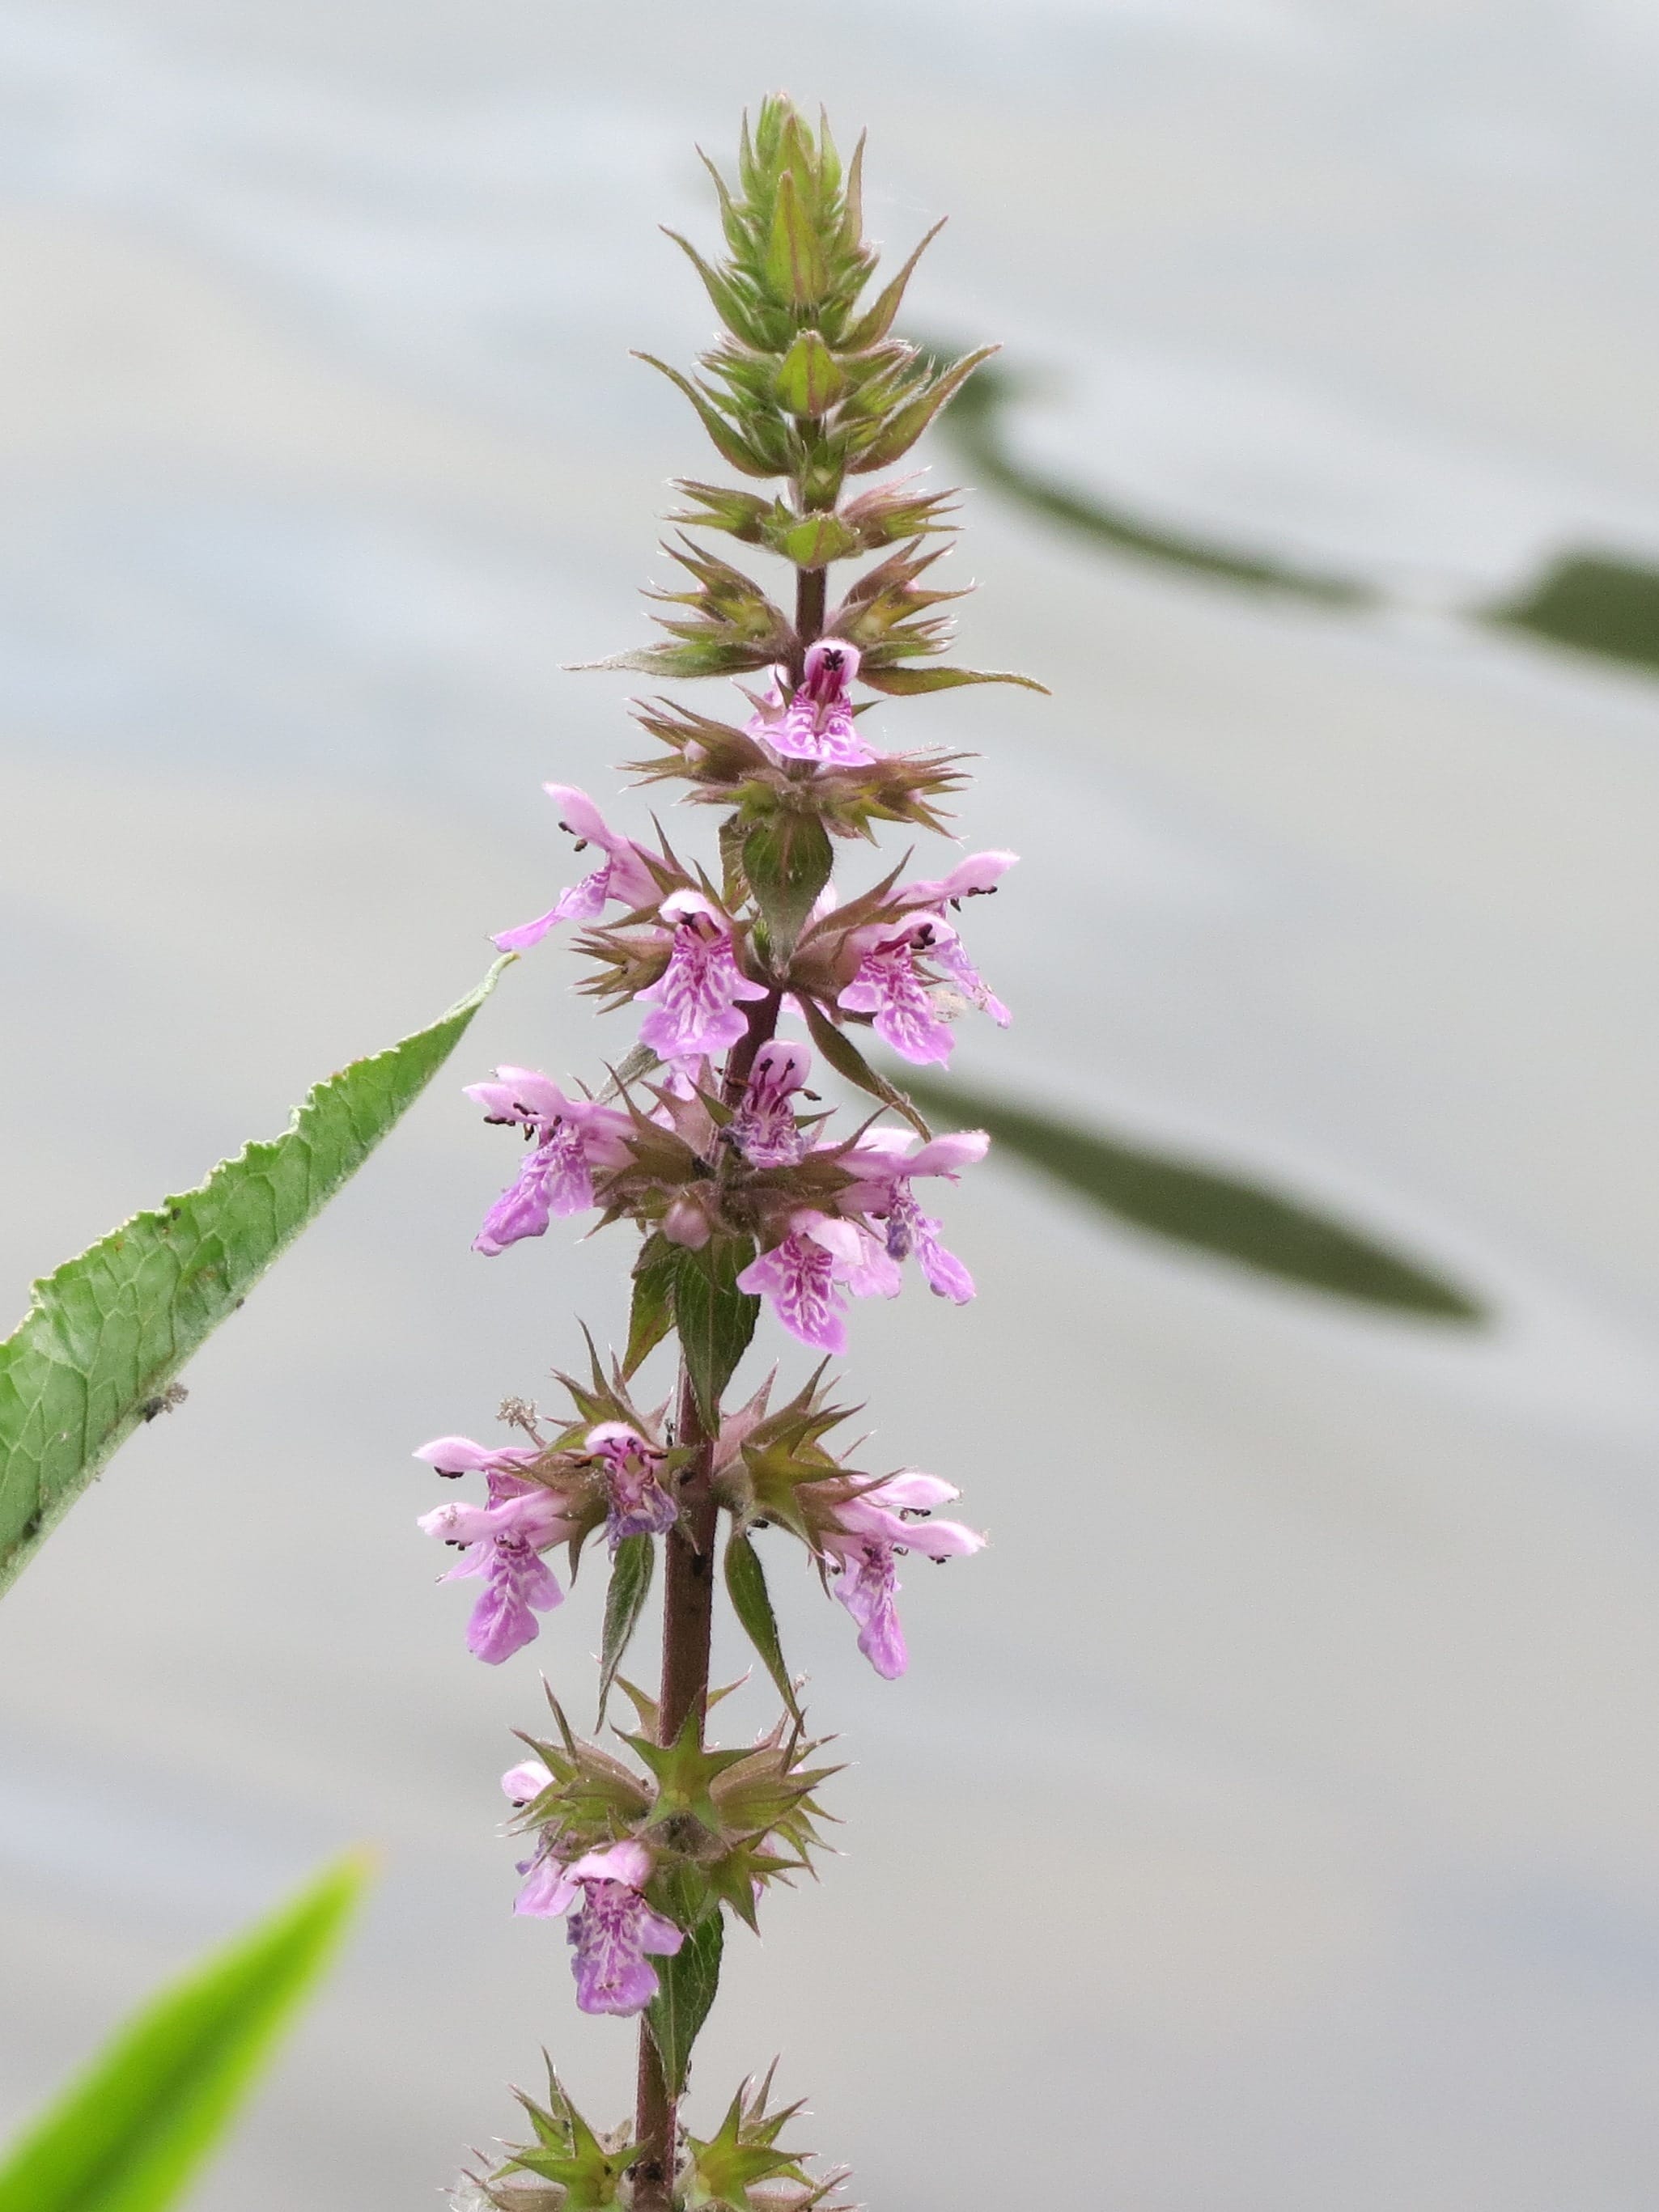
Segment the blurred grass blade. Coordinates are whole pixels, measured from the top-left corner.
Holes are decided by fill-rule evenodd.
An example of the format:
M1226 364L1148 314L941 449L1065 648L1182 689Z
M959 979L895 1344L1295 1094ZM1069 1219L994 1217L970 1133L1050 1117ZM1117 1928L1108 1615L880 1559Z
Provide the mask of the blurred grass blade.
M295 1112L289 1130L273 1141L252 1143L215 1169L202 1185L131 1219L35 1285L28 1314L0 1349L0 1590L3 1590L53 1525L137 1424L163 1410L178 1370L277 1257L355 1173L443 1064L509 960L501 960L479 987L433 1024L320 1083Z
M1464 1289L1285 1193L940 1082L905 1075L906 1089L943 1127L982 1127L1002 1146L1115 1217L1159 1236L1304 1287L1420 1316L1468 1323L1485 1317L1482 1304Z
M0 2212L156 2212L175 2204L231 2121L291 2016L324 1970L364 1884L367 1867L356 1857L337 1864L297 1898L154 1999L131 2019L87 2069L0 2160Z
M1371 586L1353 578L1301 567L1212 543L1147 520L1024 466L1010 454L1001 431L1001 416L1020 392L1019 379L1001 367L981 367L970 378L940 420L942 430L982 484L994 488L1041 517L1089 536L1104 546L1230 583L1274 591L1331 606L1359 606L1373 603L1379 596Z

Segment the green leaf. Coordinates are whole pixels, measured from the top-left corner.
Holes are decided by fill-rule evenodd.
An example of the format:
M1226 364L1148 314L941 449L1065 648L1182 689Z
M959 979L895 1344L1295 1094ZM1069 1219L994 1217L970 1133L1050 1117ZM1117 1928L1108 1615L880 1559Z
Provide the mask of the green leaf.
M723 1917L718 1907L690 1928L678 1954L653 1960L661 1984L659 1995L647 2006L644 2014L659 2057L671 2100L682 2094L687 2082L691 2048L714 2000L718 1987L723 1948Z
M176 2203L228 2125L296 2008L320 1976L364 1885L365 1865L356 1858L342 1862L284 1907L141 2008L12 2148L0 2166L0 2212L156 2212Z
M912 1087L935 1114L950 1114L953 1126L982 1126L996 1142L1111 1214L1162 1237L1305 1287L1428 1318L1468 1323L1485 1317L1481 1303L1462 1287L1284 1192L947 1085L912 1079Z
M647 1534L624 1537L616 1550L605 1602L599 1702L599 1720L603 1723L611 1686L645 1607L651 1585L655 1559L655 1540Z
M663 1340L673 1325L672 1291L678 1269L680 1249L658 1233L652 1234L643 1243L635 1266L629 1337L623 1361L623 1379L630 1379L651 1352Z
M834 856L830 838L821 820L813 814L779 811L757 824L746 836L743 848L744 873L764 917L776 962L787 962L809 913L833 872Z
M497 963L481 985L431 1026L328 1079L311 1092L281 1138L252 1144L216 1168L202 1185L131 1219L35 1285L28 1314L0 1349L0 1590L3 1589L135 1425L164 1409L173 1377L215 1328L239 1307L255 1282L361 1166L447 1058L512 956Z
M946 666L866 666L860 669L861 678L869 687L889 696L905 696L981 684L1012 684L1049 696L1048 688L1034 678L1007 672L976 672Z
M734 1532L727 1542L724 1564L726 1585L737 1617L767 1668L792 1717L799 1723L802 1718L784 1656L762 1564L750 1539L743 1533Z
M718 1425L720 1399L752 1338L761 1300L736 1288L736 1278L753 1256L753 1246L743 1240L717 1237L696 1251L682 1251L674 1291L676 1327L702 1419L711 1434Z
M963 388L942 419L943 433L970 464L978 480L1004 493L1036 514L1083 533L1109 549L1170 564L1224 582L1269 589L1330 606L1360 606L1376 603L1378 594L1371 586L1350 577L1309 569L1215 544L1169 528L1029 469L1012 457L1000 431L1004 410L1019 394L1020 381L1004 369L982 368Z
M932 1134L927 1124L910 1100L870 1064L846 1031L830 1020L815 1001L803 994L799 1001L812 1040L827 1061L848 1081L902 1115L925 1139Z

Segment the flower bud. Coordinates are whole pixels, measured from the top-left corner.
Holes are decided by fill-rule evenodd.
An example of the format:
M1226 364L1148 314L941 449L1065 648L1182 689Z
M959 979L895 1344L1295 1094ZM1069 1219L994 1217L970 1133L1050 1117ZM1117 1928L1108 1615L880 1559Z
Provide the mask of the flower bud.
M712 1224L704 1198L689 1192L682 1192L671 1202L662 1222L663 1235L672 1243L693 1250L703 1249L712 1234Z

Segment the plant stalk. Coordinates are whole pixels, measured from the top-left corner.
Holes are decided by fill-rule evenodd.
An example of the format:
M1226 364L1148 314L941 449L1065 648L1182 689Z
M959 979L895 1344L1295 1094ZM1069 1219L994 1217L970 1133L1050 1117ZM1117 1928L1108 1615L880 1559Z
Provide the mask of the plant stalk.
M712 1451L689 1370L681 1361L674 1442L693 1449L696 1455L681 1481L682 1518L665 1539L664 1627L658 1741L665 1746L675 1741L689 1714L696 1711L701 1741L709 1675L714 1593L714 1561L718 1510L711 1491ZM678 2109L648 2027L643 2018L640 2025L635 2138L644 2148L634 2168L634 2212L671 2212Z
M801 653L823 633L827 599L827 568L799 570L797 585L796 634Z
M689 1715L696 1712L699 1744L705 1727L711 1650L718 1507L712 1488L714 1435L705 1427L689 1369L683 1358L678 1375L674 1442L696 1454L680 1484L681 1518L665 1538L664 1617L658 1740L665 1747L675 1741ZM671 2212L678 2112L649 2028L641 2018L639 2037L635 2140L643 2147L633 2170L633 2212ZM729 1056L722 1085L728 1097L739 1097L757 1052L775 1034L783 994L776 989L750 1009L749 1030ZM714 1408L714 1431L718 1431L720 1410Z

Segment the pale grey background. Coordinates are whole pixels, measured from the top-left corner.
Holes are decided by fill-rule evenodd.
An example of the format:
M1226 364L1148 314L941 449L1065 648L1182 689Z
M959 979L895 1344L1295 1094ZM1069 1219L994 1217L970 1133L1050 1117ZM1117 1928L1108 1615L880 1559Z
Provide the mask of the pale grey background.
M614 787L624 683L558 671L633 639L664 477L709 467L681 404L624 349L686 356L708 318L659 219L713 232L690 141L726 149L741 102L779 82L872 133L872 228L896 247L952 211L915 299L927 328L1006 337L1054 377L1019 429L1029 451L1188 521L1363 565L1425 611L1379 622L1275 608L1097 560L974 499L969 655L1054 685L894 709L883 729L985 752L965 831L1027 855L974 939L1018 1025L963 1036L970 1075L1291 1178L1489 1288L1505 1317L1484 1340L1367 1319L1109 1234L1013 1170L987 1170L950 1206L981 1300L860 1311L850 1365L887 1450L958 1479L996 1547L973 1565L910 1577L915 1674L895 1688L863 1671L842 1615L779 1560L790 1639L857 1767L836 1788L850 1856L742 1939L697 2069L704 2112L773 2051L876 2207L1073 2203L1165 2212L1632 2212L1654 2197L1659 1991L1654 945L1659 690L1450 625L1431 610L1583 533L1659 552L1656 18L1642 0L1117 0L781 7L356 0L7 0L0 8L0 699L4 700L5 1292L283 1115L317 1074L428 1018L482 972L487 932L538 909L565 875L540 778ZM477 1668L412 1518L432 1495L405 1454L571 1355L575 1309L614 1331L622 1249L556 1239L489 1266L465 1249L505 1164L454 1088L500 1056L591 1069L602 1047L551 947L510 976L446 1083L191 1371L189 1407L133 1442L0 1611L0 2109L21 2114L140 1991L345 1841L378 1840L386 1871L368 1924L234 2149L198 2197L204 2212L404 2212L501 2128L544 2040L601 2114L626 2094L628 2032L576 2020L556 1931L514 1925L494 1784L544 1665L574 1685L597 1632L592 1589L508 1668Z

